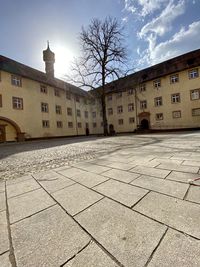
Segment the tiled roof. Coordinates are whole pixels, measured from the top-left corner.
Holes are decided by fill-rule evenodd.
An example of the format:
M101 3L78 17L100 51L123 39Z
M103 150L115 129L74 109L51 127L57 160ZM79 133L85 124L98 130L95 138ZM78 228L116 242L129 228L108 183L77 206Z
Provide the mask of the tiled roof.
M0 70L1 70L27 78L52 86L58 88L68 91L70 91L75 94L83 96L87 96L87 92L73 85L59 79L55 78L48 78L46 74L42 72L25 65L8 58L0 55Z

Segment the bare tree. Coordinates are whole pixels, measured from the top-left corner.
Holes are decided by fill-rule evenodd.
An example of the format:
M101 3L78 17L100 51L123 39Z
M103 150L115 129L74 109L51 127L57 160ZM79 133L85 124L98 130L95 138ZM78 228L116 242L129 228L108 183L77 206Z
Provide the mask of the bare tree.
M72 80L81 87L88 87L95 90L92 91L95 97L99 97L101 103L104 129L104 135L108 135L108 129L106 112L105 89L107 83L126 75L127 73L127 53L124 44L123 28L118 22L115 18L108 17L103 21L97 19L93 19L86 30L83 26L80 35L81 46L82 50L82 54L81 58L74 63L73 70L75 74Z

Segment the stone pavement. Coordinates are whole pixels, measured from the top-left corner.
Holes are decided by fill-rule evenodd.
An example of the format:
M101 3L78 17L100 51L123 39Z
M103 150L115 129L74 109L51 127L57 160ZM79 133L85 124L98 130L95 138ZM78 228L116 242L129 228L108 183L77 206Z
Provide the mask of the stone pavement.
M131 137L113 137L111 141L116 143L125 139L129 139L129 145L123 145L118 149L95 158L40 172L27 174L15 179L9 179L0 182L0 267L115 267L119 266L130 267L187 267L200 266L200 186L189 185L189 180L200 177L200 132L186 133L134 136L132 140L134 145L130 143ZM149 142L150 136L154 142ZM147 138L146 145L143 139Z

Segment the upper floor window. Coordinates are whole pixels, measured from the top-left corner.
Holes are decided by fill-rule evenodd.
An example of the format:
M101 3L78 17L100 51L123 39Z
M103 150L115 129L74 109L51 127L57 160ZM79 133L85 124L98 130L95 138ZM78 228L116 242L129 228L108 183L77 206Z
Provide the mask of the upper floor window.
M62 114L62 110L60 105L56 105L55 108L56 114Z
M76 102L80 102L80 97L77 95L75 95L75 98Z
M171 84L179 82L179 75L177 74L173 74L175 75L171 75L170 78L170 82Z
M111 101L112 99L112 95L108 95L107 98L108 101Z
M63 124L62 121L57 121L57 128L63 128Z
M72 116L72 108L67 108L67 115Z
M146 91L146 84L141 84L139 87L139 91L142 92Z
M162 97L157 97L154 99L155 105L156 106L161 106L162 104Z
M88 102L87 98L84 98L84 104L87 105L88 103Z
M68 122L68 126L69 128L73 128L73 122Z
M152 83L154 84L154 88L157 88L161 87L161 80L159 79L156 80Z
M159 120L163 120L163 113L158 113L157 112L156 117L157 122Z
M117 109L117 113L123 113L123 106L118 106Z
M108 115L113 115L113 109L112 108L108 108Z
M12 97L13 108L16 109L22 110L23 108L23 99L21 98L16 97Z
M197 78L199 75L197 67L196 69L193 69L188 71L189 79Z
M80 122L77 123L78 128L82 128L82 123Z
M81 117L81 112L78 108L77 111L77 117Z
M134 91L133 89L129 89L127 93L129 94L127 95L132 95Z
M117 93L116 98L121 98L122 96L122 92L118 92L120 93Z
M96 128L97 127L97 123L95 121L93 124L93 128Z
M123 125L123 119L119 119L118 122L119 125Z
M130 112L134 110L134 105L135 104L131 103L129 104L128 105L128 111Z
M192 109L192 116L200 116L200 108L194 108L196 109Z
M129 124L131 124L135 122L135 118L134 117L130 117L129 120Z
M0 95L0 107L2 107L2 95Z
M40 85L40 92L43 93L47 94L47 86L45 85Z
M54 95L58 97L60 97L60 90L55 88L54 91Z
M200 99L200 89L195 89L190 91L191 100L195 100Z
M85 111L85 118L88 118L88 111Z
M141 101L140 102L140 109L146 109L147 107L147 101L145 100Z
M180 101L180 94L178 93L174 94L172 94L171 97L171 102L174 103L179 103Z
M50 127L49 120L43 120L42 123L43 128L49 128Z
M68 91L66 91L66 98L70 100L71 98L71 93Z
M49 110L48 105L47 103L41 103L41 111L47 113L48 113Z
M20 77L16 75L11 75L11 84L15 86L21 87L22 85L22 81L21 77Z
M95 118L96 118L96 112L92 112L92 117Z

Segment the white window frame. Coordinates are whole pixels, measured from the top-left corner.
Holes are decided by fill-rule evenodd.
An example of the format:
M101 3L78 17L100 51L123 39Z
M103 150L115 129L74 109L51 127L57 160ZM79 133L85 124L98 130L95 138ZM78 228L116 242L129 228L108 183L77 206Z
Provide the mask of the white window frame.
M171 103L173 104L180 103L181 102L180 97L180 93L175 93L177 94L172 94L171 97Z

